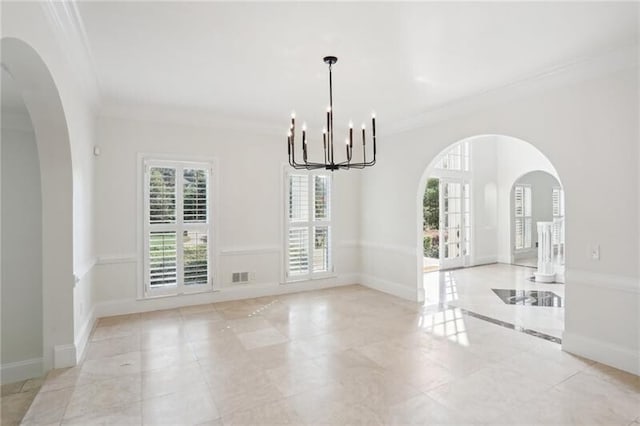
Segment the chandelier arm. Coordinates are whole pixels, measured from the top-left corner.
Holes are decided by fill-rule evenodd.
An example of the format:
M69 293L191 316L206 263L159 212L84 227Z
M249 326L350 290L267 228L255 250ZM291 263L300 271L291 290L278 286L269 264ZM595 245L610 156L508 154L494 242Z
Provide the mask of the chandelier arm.
M295 159L295 147L293 143L293 141L290 137L290 145L291 149L289 157L289 161L291 165L296 164Z
M333 102L332 65L337 62L337 58L333 56L326 56L323 61L329 66L329 107L327 111L327 126L325 131L323 131L323 157L324 163L308 162L308 144L306 140L306 126L303 126L302 137L302 162L297 162L295 156L295 113L291 117L291 123L287 141L288 159L289 165L295 169L304 169L308 170L323 169L333 171L337 170L362 169L366 167L373 166L376 162L377 147L376 142L376 131L375 114L372 115L373 160L367 161L367 157L366 138L364 124L362 130L362 145L363 153L362 162L352 163L353 157L353 128L351 123L349 130L349 136L346 147L346 160L341 162L336 163L335 156Z
M305 168L315 167L317 168L326 166L324 165L326 164L310 162L300 163L295 162L295 160L293 161L290 160L289 163L294 167L301 168Z
M326 135L326 131L323 131L323 144L324 160L325 165L327 162L327 146Z
M293 164L290 165L295 169L300 170L306 169L304 170L312 170L322 168L326 167L322 164L316 163L311 163L308 165L301 164L297 163Z

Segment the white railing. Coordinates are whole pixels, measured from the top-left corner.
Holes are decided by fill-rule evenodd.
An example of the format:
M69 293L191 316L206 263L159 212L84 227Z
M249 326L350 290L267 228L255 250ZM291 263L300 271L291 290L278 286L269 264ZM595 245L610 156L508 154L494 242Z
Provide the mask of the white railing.
M554 218L553 222L537 222L538 242L538 268L535 274L535 280L539 282L564 282L564 267L565 257L564 234L564 218Z

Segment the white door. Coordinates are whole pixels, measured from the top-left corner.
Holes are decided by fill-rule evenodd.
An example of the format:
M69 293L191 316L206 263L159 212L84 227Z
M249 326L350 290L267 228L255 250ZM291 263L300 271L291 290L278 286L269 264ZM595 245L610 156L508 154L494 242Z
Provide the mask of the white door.
M469 184L464 182L460 179L442 178L440 182L439 195L439 215L440 224L439 229L440 251L440 269L447 269L461 267L467 265L470 252L470 215Z

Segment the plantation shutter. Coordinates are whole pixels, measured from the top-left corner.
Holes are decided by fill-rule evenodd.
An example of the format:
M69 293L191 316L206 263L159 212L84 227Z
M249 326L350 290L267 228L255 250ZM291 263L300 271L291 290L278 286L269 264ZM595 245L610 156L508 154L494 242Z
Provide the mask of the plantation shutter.
M308 229L305 227L297 227L289 229L289 275L300 275L307 274L309 270L309 257L308 246L309 242L308 235Z
M532 218L531 195L531 186L525 186L524 189L524 248L532 248Z
M309 249L308 251L309 239L308 223L309 215L309 196L308 192L309 182L309 175L289 175L289 216L290 226L288 236L288 272L289 276L304 275L309 272Z
M514 213L515 219L514 223L515 239L515 248L518 249L530 248L532 245L532 195L530 186L522 185L516 185L514 189Z
M184 285L207 284L209 276L208 230L206 226L200 226L208 223L208 200L207 196L208 176L208 170L204 169L186 168L183 171L183 221L186 227L183 233Z
M330 228L327 223L330 219L330 177L325 175L314 175L313 180L314 208L314 219L315 223L314 230L313 265L313 272L325 272L329 271L330 259Z
M562 241L562 229L563 225L562 220L564 216L564 191L560 188L553 188L552 193L552 208L554 221L553 225L553 229L552 240L553 244L560 244Z
M210 245L211 231L209 209L209 189L210 167L203 163L187 163L148 160L145 164L146 175L145 206L145 274L146 292L154 294L165 293L176 293L211 285L210 254Z
M308 175L290 175L289 196L289 218L291 222L308 222L309 206L308 185L309 177Z
M331 179L330 175L303 174L289 173L287 179L288 194L287 207L287 247L286 274L289 279L303 279L319 273L331 272Z
M149 214L150 230L147 237L149 241L149 265L148 278L150 287L176 286L177 282L177 253L176 230L161 230L164 226L155 225L176 224L176 172L175 168L157 167L151 167L149 177ZM158 228L160 230L152 230Z

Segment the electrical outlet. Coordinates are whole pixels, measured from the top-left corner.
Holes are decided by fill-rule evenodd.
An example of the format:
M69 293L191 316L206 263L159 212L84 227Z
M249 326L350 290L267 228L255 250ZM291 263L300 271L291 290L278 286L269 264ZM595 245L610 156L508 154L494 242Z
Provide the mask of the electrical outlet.
M592 260L599 261L600 259L600 248L599 244L594 244L590 246L590 255Z

